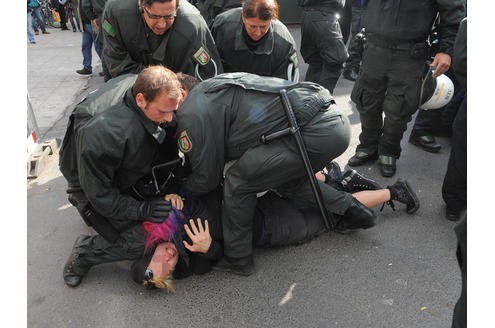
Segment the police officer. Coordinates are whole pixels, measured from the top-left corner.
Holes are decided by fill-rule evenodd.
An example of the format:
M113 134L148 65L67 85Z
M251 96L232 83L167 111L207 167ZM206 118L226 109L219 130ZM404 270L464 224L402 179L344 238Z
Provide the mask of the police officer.
M225 256L217 265L217 269L247 275L253 273L252 244L252 222L256 199L256 193L272 189L292 200L299 206L317 207L298 149L292 137L283 137L266 144L261 144L260 137L286 128L289 124L279 97L280 90L285 88L297 118L313 169L319 172L329 160L342 154L348 146L350 138L350 125L346 115L339 110L328 90L316 84L306 82L295 84L283 79L259 76L247 73L227 73L200 83L192 89L177 114L179 130L178 142L179 148L191 162L192 172L184 185L188 191L201 194L213 190L222 180L225 162L236 161L225 172L223 196L223 237L225 245ZM374 213L345 192L339 191L323 183L319 183L327 211L344 216L336 225L348 228L368 228L374 225Z
M181 72L195 76L200 80L209 78L223 72L220 59L212 37L204 20L196 8L185 0L142 0L138 3L134 0L109 0L106 6L102 26L104 38L104 57L112 78L127 73L139 73L145 66L162 64L175 72Z
M208 26L211 27L216 17L221 13L233 8L241 7L241 0L198 0L194 2L196 6L205 20Z
M246 72L266 76L271 76L298 81L298 64L295 41L286 26L278 20L279 6L276 0L244 0L242 7L229 10L217 16L211 29L225 72Z
M368 3L365 23L367 42L362 64L362 71L355 84L350 97L355 102L360 115L361 125L361 132L355 154L347 163L351 166L357 166L378 158L382 177L392 177L396 171L396 162L401 152L400 142L412 115L418 108L421 80L427 56L427 39L437 14L441 15L438 29L440 36L440 48L431 65L435 68L434 77L444 73L450 67L452 47L459 22L463 17L463 5L461 0L411 0L395 1L372 1ZM385 118L381 118L384 112Z
M345 0L298 0L298 5L303 8L301 23L301 54L305 62L309 64L306 74L306 80L317 83L325 87L332 93L341 74L343 63L348 59L348 53L342 37L342 33L339 26L337 13L344 7Z
M454 121L452 129L452 146L447 168L442 187L442 196L446 204L446 216L448 220L456 221L460 219L462 211L466 208L467 204L467 18L464 18L461 22L455 44L453 63L455 73L458 80L460 88L464 91L465 96L462 102Z
M136 259L142 255L144 250L143 221L161 222L167 217L172 205L181 209L182 203L180 196L171 194L167 195L149 187L153 167L178 158L177 142L174 137L175 127L166 125L181 102L183 95L180 84L175 74L162 66L154 66L143 70L138 76L122 76L111 81L78 105L71 117L60 156L60 168L69 183L69 200L77 209L87 224L93 227L99 233L93 236L83 235L77 238L70 256L64 267L63 275L65 283L71 287L77 286L92 266L106 262ZM157 172L156 177L159 186L164 181Z

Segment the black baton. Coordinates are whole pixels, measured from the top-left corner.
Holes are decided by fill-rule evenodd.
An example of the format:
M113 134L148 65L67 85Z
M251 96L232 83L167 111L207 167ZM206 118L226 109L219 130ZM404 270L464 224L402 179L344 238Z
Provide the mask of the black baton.
M312 168L302 136L296 119L285 89L281 89L280 92L281 101L289 121L290 127L266 136L265 135L261 136L261 142L266 143L274 139L290 134L294 135L299 153L302 159L311 185L312 191L319 209L321 213L323 222L327 231L331 228L335 228L335 220L332 214L327 212L323 202L320 188Z

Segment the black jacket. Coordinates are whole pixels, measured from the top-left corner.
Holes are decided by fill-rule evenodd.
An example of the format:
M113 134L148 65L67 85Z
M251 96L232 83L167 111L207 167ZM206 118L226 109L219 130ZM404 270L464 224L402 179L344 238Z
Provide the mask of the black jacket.
M205 79L215 75L215 63L216 65L216 73L223 73L222 65L211 34L204 20L197 9L186 1L181 1L172 27L167 31L159 44L153 48L148 39L153 36L142 16L136 0L120 0L107 2L102 23L104 54L105 62L112 77L127 73L139 73L145 66L162 64L175 72L182 72L194 76L197 69L201 78Z
M399 1L385 0L377 0L368 2L367 12L364 18L364 26L366 29L366 33L370 41L374 38L384 40L410 42L425 42L430 34L433 25L438 13L440 16L440 22L437 28L440 38L440 43L439 52L443 52L451 55L453 46L459 23L464 16L464 8L461 0L403 0Z

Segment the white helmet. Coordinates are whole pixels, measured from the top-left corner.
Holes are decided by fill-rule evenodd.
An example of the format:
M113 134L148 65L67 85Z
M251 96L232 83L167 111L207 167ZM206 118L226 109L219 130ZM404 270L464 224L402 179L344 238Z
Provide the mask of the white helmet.
M434 79L432 76L432 71L430 68L428 72L423 80L421 87L420 98L420 109L426 110L435 109L439 109L445 106L452 99L454 92L454 86L452 80L444 74L442 74Z

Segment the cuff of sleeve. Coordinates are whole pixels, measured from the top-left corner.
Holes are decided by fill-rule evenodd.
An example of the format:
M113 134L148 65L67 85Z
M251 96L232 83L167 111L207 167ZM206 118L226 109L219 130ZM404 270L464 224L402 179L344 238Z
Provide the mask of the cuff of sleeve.
M452 47L444 46L440 46L439 51L437 52L444 53L448 54L452 59L453 52L453 48Z
M201 255L211 260L213 260L221 257L222 249L219 243L214 240L213 239L208 250L205 254L203 254Z

